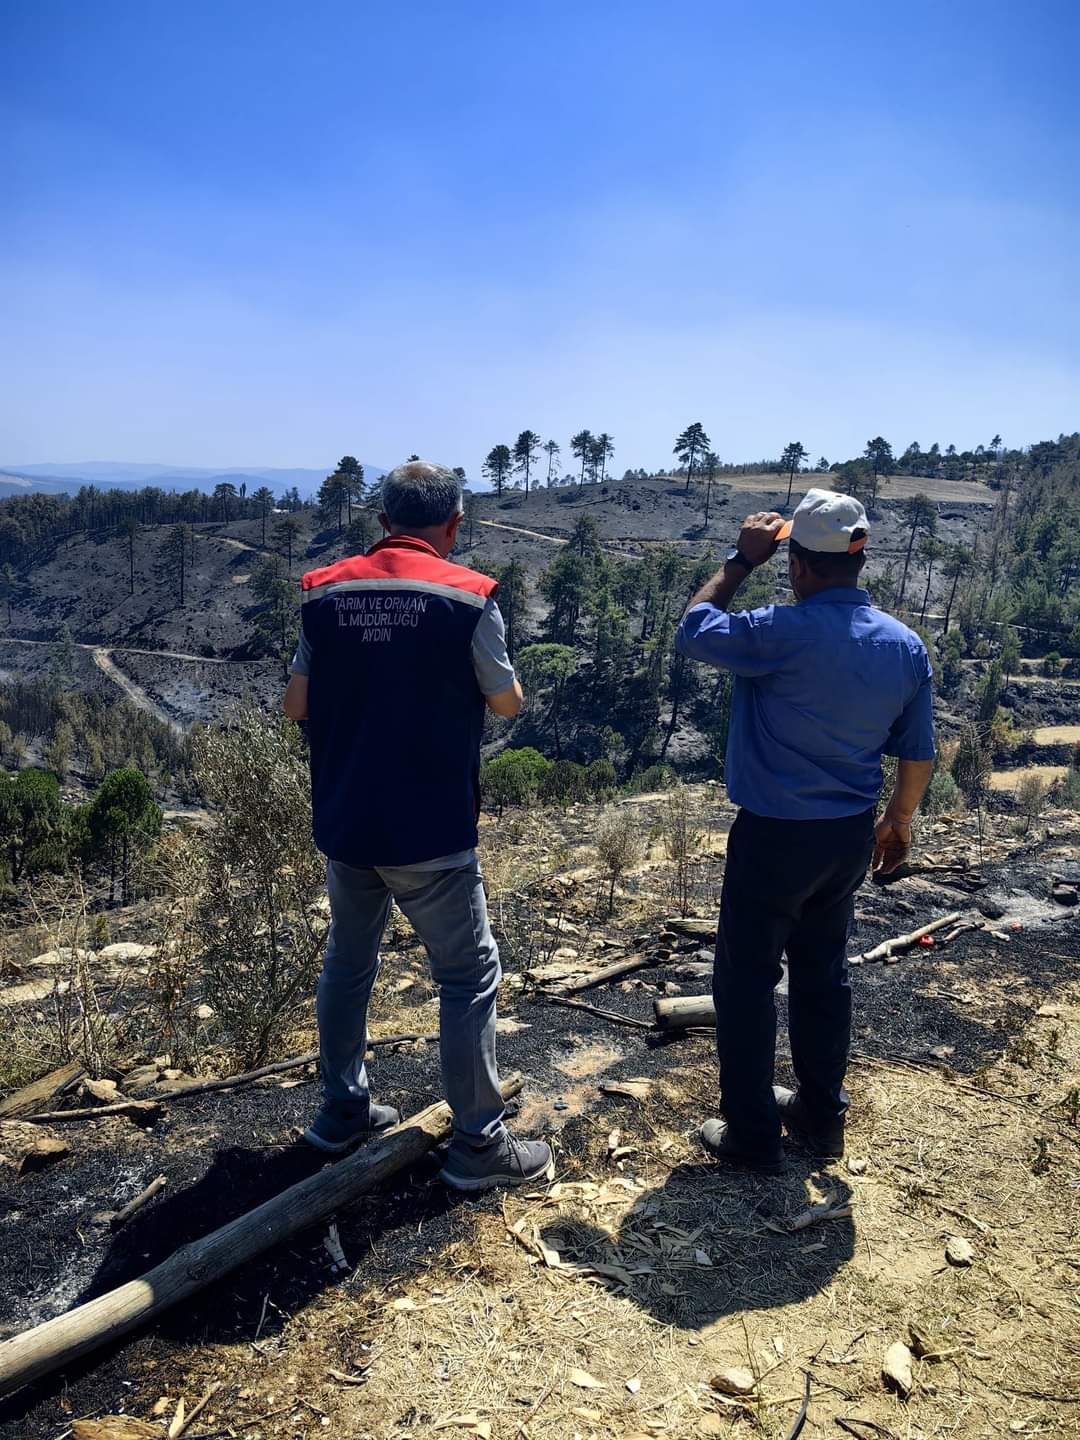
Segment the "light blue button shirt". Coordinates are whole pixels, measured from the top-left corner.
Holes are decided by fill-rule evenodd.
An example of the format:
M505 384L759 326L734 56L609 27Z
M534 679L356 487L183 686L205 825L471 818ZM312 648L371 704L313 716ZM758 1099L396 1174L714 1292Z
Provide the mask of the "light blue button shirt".
M732 614L706 603L694 607L682 619L675 642L681 654L735 675L725 771L731 801L760 815L788 819L824 819L856 814L876 804L882 783L881 755L911 760L934 759L932 671L924 644L910 628L871 605L866 590L846 586L822 591L796 605L768 607Z

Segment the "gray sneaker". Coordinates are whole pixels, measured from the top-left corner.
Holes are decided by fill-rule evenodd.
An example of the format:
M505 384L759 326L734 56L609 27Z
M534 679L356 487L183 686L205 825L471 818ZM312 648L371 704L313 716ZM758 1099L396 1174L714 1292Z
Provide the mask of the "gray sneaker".
M401 1119L400 1112L393 1107L375 1104L364 1106L335 1101L326 1101L315 1119L303 1134L304 1140L314 1147L328 1153L340 1153L370 1135L382 1132L399 1123Z
M500 1186L513 1186L554 1178L554 1159L552 1149L546 1142L521 1140L504 1130L502 1136L490 1145L477 1148L456 1137L452 1142L444 1165L438 1175L448 1186L463 1192L478 1192Z

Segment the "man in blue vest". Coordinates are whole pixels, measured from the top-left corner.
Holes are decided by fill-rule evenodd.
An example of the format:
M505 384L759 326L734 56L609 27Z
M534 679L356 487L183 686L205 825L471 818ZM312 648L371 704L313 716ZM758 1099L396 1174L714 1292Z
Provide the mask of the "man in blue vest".
M728 795L740 808L729 835L713 973L723 1118L703 1124L701 1141L712 1156L772 1173L783 1168L780 1123L824 1157L843 1155L851 1000L846 953L856 892L871 862L887 874L909 853L912 818L933 772L932 669L923 643L909 628L875 608L858 583L870 524L857 498L810 489L787 525L775 512L750 515L723 569L692 598L676 637L679 653L735 675L725 771ZM750 571L769 560L783 539L789 539L788 570L797 604L731 614L728 607ZM774 994L787 953L789 1032L797 1092L773 1085L776 1020ZM875 823L884 753L898 758L895 786L881 818Z
M398 467L383 480L381 521L388 535L367 553L303 575L302 632L285 698L285 714L308 723L315 841L326 857L331 923L317 1003L324 1102L304 1138L326 1152L340 1152L365 1136L399 1122L398 1111L371 1101L365 1064L367 1004L379 969L379 945L394 900L425 944L440 997L440 1043L444 1089L453 1112L454 1134L440 1178L463 1192L531 1182L554 1173L550 1146L516 1138L507 1131L495 1057L496 995L501 973L476 854L480 747L485 708L512 718L523 699L507 650L493 579L448 561L462 517L462 491L457 477L444 467L417 461Z

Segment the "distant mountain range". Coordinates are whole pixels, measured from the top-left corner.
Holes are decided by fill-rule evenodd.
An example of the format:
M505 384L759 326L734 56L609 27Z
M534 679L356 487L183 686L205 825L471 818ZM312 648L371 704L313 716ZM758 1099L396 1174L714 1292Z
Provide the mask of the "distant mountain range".
M248 493L266 484L278 496L286 489L295 486L303 497L313 494L334 467L332 463L323 468L285 468L253 466L221 468L101 461L88 461L72 464L45 464L11 465L0 467L0 497L32 493L74 494L83 484L104 488L140 489L149 486L178 491L196 489L210 493L218 483L246 484ZM386 473L381 467L364 465L367 479L379 478Z

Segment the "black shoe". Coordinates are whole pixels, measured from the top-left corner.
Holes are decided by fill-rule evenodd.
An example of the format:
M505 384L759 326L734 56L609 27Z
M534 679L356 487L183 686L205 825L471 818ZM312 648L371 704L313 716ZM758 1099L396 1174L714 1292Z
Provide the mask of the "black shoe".
M801 1099L797 1093L783 1086L774 1086L774 1094L783 1124L793 1138L819 1157L833 1159L843 1158L845 1150L845 1125L843 1119L833 1120L822 1126L809 1116Z
M308 1144L327 1153L341 1153L370 1135L380 1133L401 1122L400 1113L393 1107L372 1103L367 1106L356 1106L335 1101L329 1101L324 1103L312 1124L304 1131L303 1138Z
M715 1159L740 1165L764 1174L779 1174L786 1172L787 1166L783 1152L779 1145L769 1150L751 1150L738 1143L733 1137L726 1121L710 1117L701 1127L699 1137L703 1146Z

